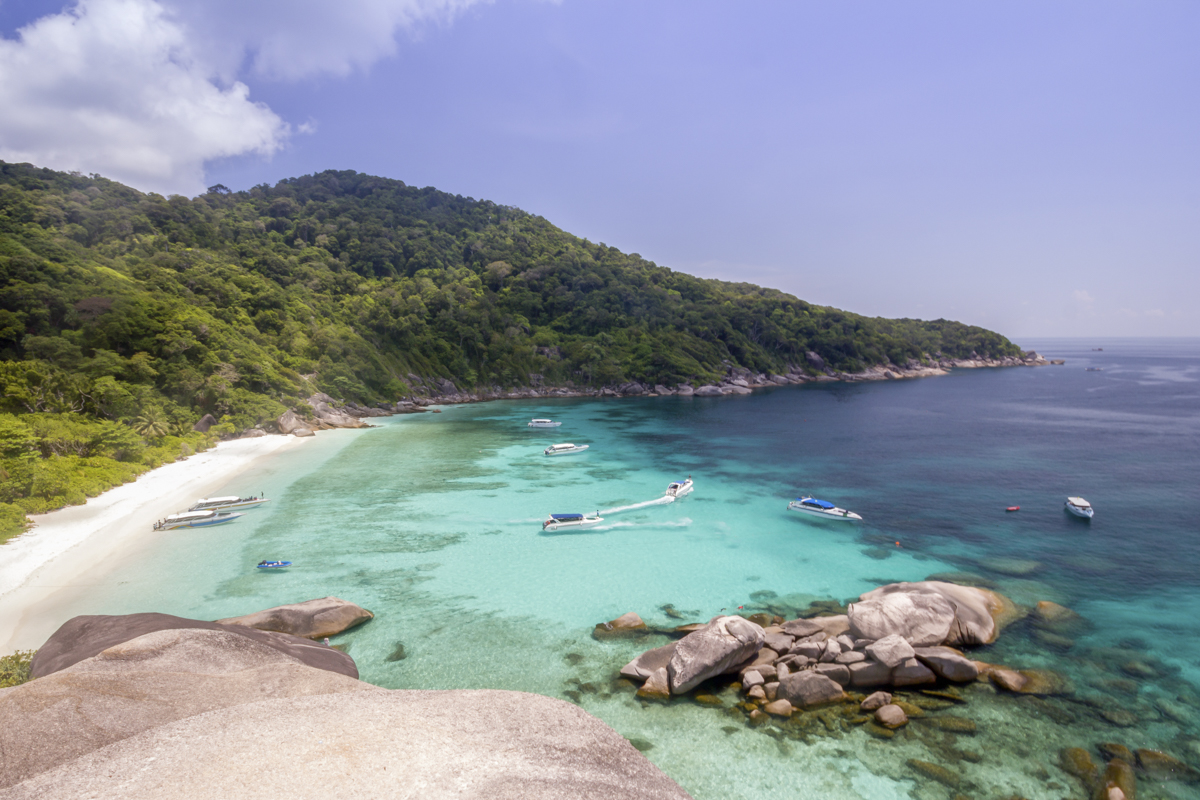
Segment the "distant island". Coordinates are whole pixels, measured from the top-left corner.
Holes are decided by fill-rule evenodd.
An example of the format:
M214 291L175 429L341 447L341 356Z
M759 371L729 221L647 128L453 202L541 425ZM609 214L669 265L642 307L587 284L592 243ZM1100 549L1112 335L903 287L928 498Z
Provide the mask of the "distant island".
M235 193L218 184L194 199L143 193L104 178L0 162L0 383L0 541L25 528L25 515L83 501L148 469L292 412L311 418L309 398L322 392L362 409L429 396L496 396L531 387L559 387L565 394L638 393L722 384L731 391L773 374L789 382L851 374L915 374L955 361L1019 363L1026 354L1000 334L956 322L871 318L811 304L779 291L747 284L697 278L577 237L519 209L348 171L329 171Z

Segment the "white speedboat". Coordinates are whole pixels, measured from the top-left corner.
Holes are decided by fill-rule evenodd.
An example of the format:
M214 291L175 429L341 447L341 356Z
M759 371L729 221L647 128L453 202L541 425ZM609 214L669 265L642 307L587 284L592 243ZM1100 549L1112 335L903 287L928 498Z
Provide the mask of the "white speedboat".
M561 426L561 422L553 421L549 419L533 419L528 423L527 427L534 428L555 428Z
M154 524L153 529L157 531L162 531L180 528L193 528L208 527L233 521L243 515L241 513L221 512L210 510L190 511L170 515Z
M1077 517L1089 520L1094 516L1094 510L1088 501L1080 497L1068 497L1065 504L1065 510L1069 513Z
M664 495L671 497L678 498L685 496L693 491L693 482L690 476L683 480L670 482Z
M599 515L591 516L580 514L550 514L542 525L543 531L556 531L564 529L583 528L590 528L604 521Z
M246 498L235 496L204 498L198 500L188 511L214 510L245 509L255 508L264 503L269 502L268 498L260 497L252 497Z
M576 445L572 443L562 443L552 445L544 450L544 454L550 456L577 453L582 452L588 449L589 445Z
M801 497L788 504L788 510L796 511L811 516L819 518L843 520L848 521L861 521L862 517L858 514L841 508L830 502L810 497Z

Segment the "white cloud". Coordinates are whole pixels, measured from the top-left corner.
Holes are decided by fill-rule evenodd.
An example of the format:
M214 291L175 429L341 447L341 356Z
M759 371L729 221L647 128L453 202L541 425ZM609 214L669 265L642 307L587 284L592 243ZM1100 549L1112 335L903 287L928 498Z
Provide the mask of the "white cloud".
M394 53L396 31L422 21L447 21L476 0L261 0L257 2L161 0L80 0L77 5L24 27L15 39L0 39L0 159L60 169L99 173L146 191L193 194L204 190L204 163L217 158L250 153L270 156L287 142L291 127L266 105L252 100L244 78L295 80L320 74L346 75ZM304 134L316 129L311 121L299 127Z
M1074 290L1073 295L1074 299L1081 305L1089 307L1094 303L1095 299L1087 290Z

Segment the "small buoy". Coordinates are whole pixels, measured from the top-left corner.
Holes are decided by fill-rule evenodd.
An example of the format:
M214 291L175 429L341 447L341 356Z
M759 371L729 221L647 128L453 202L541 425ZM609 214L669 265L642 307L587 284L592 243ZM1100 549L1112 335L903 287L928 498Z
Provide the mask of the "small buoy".
M1020 510L1020 506L1010 506L1006 508L1006 512L1013 512L1018 511Z
M896 541L895 544L895 546L900 547L901 545L902 544L898 541Z
M741 610L745 607L743 606L739 606L738 609Z

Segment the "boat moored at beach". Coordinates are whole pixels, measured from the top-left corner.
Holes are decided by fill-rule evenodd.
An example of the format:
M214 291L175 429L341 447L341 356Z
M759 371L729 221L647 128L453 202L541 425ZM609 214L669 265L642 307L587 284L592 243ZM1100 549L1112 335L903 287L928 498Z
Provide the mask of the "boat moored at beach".
M1079 518L1090 520L1094 514L1094 510L1088 501L1080 497L1068 497L1064 507L1067 512Z
M693 481L690 476L683 480L670 482L664 495L671 497L678 498L685 496L693 491Z
M553 428L561 426L561 422L553 421L549 419L539 419L532 419L527 425L527 427L534 428Z
M554 455L560 455L577 453L582 452L588 449L589 445L576 445L572 443L561 443L552 445L544 450L544 454L549 456Z
M244 514L240 513L222 512L211 510L190 511L169 515L164 519L157 521L152 528L157 531L162 531L180 528L193 528L208 527L234 521Z
M590 516L583 514L550 514L542 525L543 531L557 531L562 529L583 528L589 528L603 522L603 518L596 515Z
M252 497L227 496L223 497L204 498L197 500L195 504L188 509L188 511L243 509L256 508L270 500L262 496Z
M842 520L847 521L861 521L862 517L858 514L836 506L831 502L810 497L800 497L788 504L788 510L795 511L817 518Z

